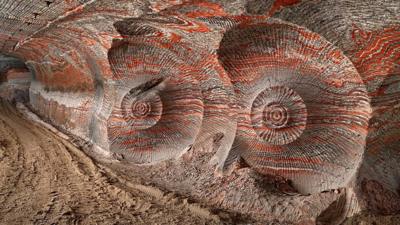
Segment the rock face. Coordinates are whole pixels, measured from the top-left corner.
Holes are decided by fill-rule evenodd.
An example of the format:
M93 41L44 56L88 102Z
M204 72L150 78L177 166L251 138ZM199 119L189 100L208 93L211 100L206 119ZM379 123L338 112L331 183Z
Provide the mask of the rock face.
M242 213L260 220L298 223L330 221L330 217L345 218L363 210L373 213L400 214L400 3L396 1L321 0L313 1L287 0L187 1L105 1L38 1L0 0L0 52L23 59L30 71L8 58L0 57L0 97L27 102L33 110L56 126L93 144L93 148L107 153L110 158L131 164L132 173L154 174L150 180L172 189L178 189L215 207ZM279 194L289 189L310 196L285 197ZM280 193L270 192L269 184L278 185ZM344 189L338 194L327 193L332 189ZM177 179L178 174L187 177L187 181Z

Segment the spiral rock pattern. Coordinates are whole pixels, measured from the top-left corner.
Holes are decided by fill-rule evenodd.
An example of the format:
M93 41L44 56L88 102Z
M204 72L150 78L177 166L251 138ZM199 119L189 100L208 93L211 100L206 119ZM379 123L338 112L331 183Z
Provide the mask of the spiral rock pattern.
M162 183L175 182L170 189L186 185L185 195L214 202L217 207L246 214L249 218L263 216L280 224L305 222L332 223L351 216L345 214L359 207L386 214L400 213L400 205L400 5L398 0L315 0L311 1L291 0L195 0L126 0L116 1L58 0L46 1L0 0L0 52L18 57L25 61L32 72L31 83L17 94L29 95L29 103L34 111L57 127L93 144L93 152L119 160L140 164L155 163L180 157L176 162L143 167L133 166L128 168L143 172L142 176ZM270 182L285 193L297 190L303 194L344 187L346 191L320 193L309 196L283 197L280 193L270 192ZM2 79L2 94L8 98L22 84L20 79ZM217 172L234 172L222 179L214 178L211 165L217 165ZM329 202L328 197L336 198L335 202Z
M136 163L149 163L176 157L183 153L193 142L200 127L203 113L203 106L201 93L196 84L187 74L186 76L167 78L149 89L140 89L144 87L141 87L133 89L125 95L121 103L121 114L117 110L113 112L112 116L109 120L109 136L112 141L112 149L117 153L123 154L125 158L129 158Z
M279 145L288 144L300 137L306 126L307 116L307 109L301 97L293 90L286 87L278 86L268 88L260 93L253 102L251 114L251 118L254 130L256 131L260 138L269 143L275 145Z
M161 116L162 112L162 104L160 96L156 95L144 96L132 96L131 94L127 94L124 98L121 104L122 112L124 116L124 120L127 121L127 125L135 128L136 129L145 129L151 127L156 124L159 120Z
M116 41L109 53L109 59L112 66L120 96L108 121L108 136L111 144L110 151L119 154L125 159L135 163L152 163L178 157L194 146L198 146L222 137L211 151L215 155L211 160L213 164L217 164L217 169L222 171L223 163L233 142L236 126L235 113L232 107L233 89L226 73L217 66L218 58L209 51L187 42L187 35L194 35L201 28L189 19L181 16L172 17L154 16L146 16L143 20L132 19L116 24L118 30L128 37L120 41Z
M232 157L240 156L255 170L262 174L277 176L290 180L295 188L302 193L312 193L346 186L357 172L364 154L371 110L370 99L365 85L367 77L358 73L362 71L353 56L343 52L338 47L349 46L344 42L337 47L328 34L320 35L312 25L307 24L311 29L266 16L232 16L214 4L184 4L156 14L126 20L116 23L117 29L125 38L115 42L109 56L110 61L121 97L108 122L108 132L112 151L123 155L135 163L150 163L177 157L193 146L197 147L210 140L218 140L222 135L224 142L213 144L225 149L216 160L221 168L234 138ZM190 103L197 102L192 107L178 109L174 119L164 124L169 114L168 106L174 104L173 96L181 94ZM164 126L175 127L157 138L157 144L149 142L146 148L140 148L137 140L152 140ZM170 141L164 138L171 135L184 124L190 124L190 131ZM267 15L274 15L283 5L274 5ZM125 121L123 126L119 124L121 117ZM193 13L195 7L202 10ZM284 18L288 14L277 15ZM118 133L122 129L127 129L122 133ZM131 133L139 135L134 137Z
M224 35L219 53L221 61L231 78L240 100L240 109L236 142L242 156L251 167L263 174L278 176L291 180L296 189L303 193L310 193L345 186L360 164L364 150L370 109L366 90L361 79L349 60L331 44L316 34L303 28L277 20L272 20L265 23L258 23L244 27L233 28Z
M152 45L140 42L141 36L135 40L128 40L116 45L109 55L114 67L115 74L119 79L118 84L121 90L120 106L115 107L108 121L108 133L111 144L110 149L114 152L120 154L123 158L135 163L151 163L177 157L187 150L194 141L200 129L203 115L203 109L202 94L196 79L191 75L195 72L189 67L182 67L183 62L178 56L163 48L157 48L157 41ZM142 62L136 63L139 58ZM132 85L135 88L129 89ZM168 65L170 67L162 67Z

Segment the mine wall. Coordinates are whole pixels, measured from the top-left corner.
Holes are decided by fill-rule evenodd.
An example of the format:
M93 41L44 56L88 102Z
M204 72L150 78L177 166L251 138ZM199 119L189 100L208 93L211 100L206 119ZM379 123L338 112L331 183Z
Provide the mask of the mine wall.
M151 182L168 190L174 190L215 209L223 209L259 221L274 221L278 223L304 223L339 224L349 217L364 213L395 215L400 213L400 5L397 1L348 0L344 1L257 0L241 1L127 1L32 1L2 0L0 11L0 59L0 97L9 101L23 103L44 120L68 134L89 144L93 155L99 154L134 176L138 174Z

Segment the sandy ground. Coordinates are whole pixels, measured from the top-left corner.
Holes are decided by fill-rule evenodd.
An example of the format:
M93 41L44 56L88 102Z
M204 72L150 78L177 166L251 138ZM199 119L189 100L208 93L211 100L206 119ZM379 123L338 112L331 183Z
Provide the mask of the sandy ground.
M96 163L82 151L59 136L33 122L26 120L12 105L0 100L0 225L28 224L186 224L253 224L244 222L237 223L233 215L224 214L224 218L213 214L211 209L206 208L172 192L163 191L152 185L143 183L143 177L124 174L116 168L111 169L105 165ZM383 216L361 215L353 218L349 218L342 224L349 225L361 225L400 224L400 215L394 216Z
M165 195L155 188L145 186L115 177L104 169L96 165L89 157L69 143L50 132L21 117L13 107L4 102L0 102L0 224L4 225L19 224L221 224L218 218L211 215L205 210L193 206L172 194Z

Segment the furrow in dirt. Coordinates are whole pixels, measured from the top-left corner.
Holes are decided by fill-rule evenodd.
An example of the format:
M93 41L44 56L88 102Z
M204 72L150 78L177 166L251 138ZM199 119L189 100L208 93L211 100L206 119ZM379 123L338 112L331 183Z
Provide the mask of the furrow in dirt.
M6 102L0 100L0 224L120 224L220 224L219 219L212 216L205 210L189 207L174 198L165 198L162 192L138 183L134 183L118 177L104 167L100 166L75 146L51 132L26 119L12 106Z

